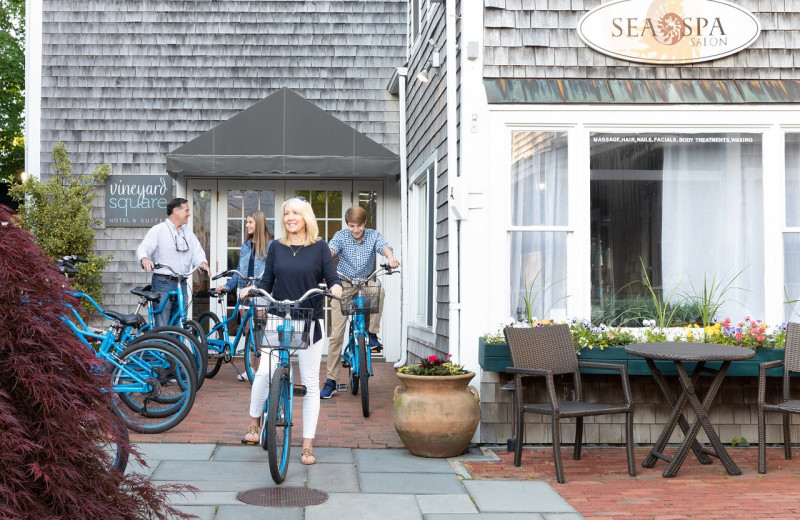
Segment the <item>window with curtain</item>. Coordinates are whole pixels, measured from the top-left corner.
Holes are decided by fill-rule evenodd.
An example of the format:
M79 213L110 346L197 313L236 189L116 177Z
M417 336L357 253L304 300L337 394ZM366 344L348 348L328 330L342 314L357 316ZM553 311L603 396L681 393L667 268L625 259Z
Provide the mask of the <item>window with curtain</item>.
M512 138L511 183L510 278L510 314L518 320L554 318L566 319L567 297L566 292L567 232L564 228L568 225L567 186L568 174L567 132L525 131L513 131Z
M410 216L412 220L411 227L412 254L414 258L413 273L413 281L415 297L412 297L413 306L412 311L413 320L416 324L433 327L434 288L433 283L433 242L434 238L433 229L433 196L432 192L434 184L435 165L431 164L414 181L411 186L409 199L411 206Z
M800 321L800 133L786 133L785 138L785 221L786 229L784 233L784 298L785 320L790 321Z
M724 286L732 281L731 288L724 296L719 318L742 319L746 316L764 316L762 142L760 134L721 133L709 134L597 134L590 136L591 289L593 321L613 322L624 309L634 309L648 300L650 291L640 282L646 273L654 289L666 298L673 294L673 304L684 302L686 297L698 294L713 281ZM691 312L677 314L691 321Z

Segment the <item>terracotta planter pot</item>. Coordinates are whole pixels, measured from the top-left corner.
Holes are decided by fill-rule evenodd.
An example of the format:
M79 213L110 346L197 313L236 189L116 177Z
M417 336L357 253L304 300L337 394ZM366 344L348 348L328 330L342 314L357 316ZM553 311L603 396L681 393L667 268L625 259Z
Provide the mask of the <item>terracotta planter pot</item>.
M395 427L403 443L413 455L427 457L452 457L462 454L466 449L480 421L480 412L478 390L466 384L474 377L474 373L452 376L419 376L396 373L403 384L395 388L393 413Z

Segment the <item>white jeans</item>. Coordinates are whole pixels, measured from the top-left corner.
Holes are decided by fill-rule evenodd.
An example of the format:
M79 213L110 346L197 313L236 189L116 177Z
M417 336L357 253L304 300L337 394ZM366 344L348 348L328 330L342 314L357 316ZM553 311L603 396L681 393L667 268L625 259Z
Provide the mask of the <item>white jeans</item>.
M308 390L302 400L303 420L303 438L315 438L315 435L320 408L319 372L324 341L324 335L318 342L314 343L307 348L296 351L298 359L301 382ZM269 350L264 349L259 367L255 375L252 387L249 413L251 418L258 418L262 416L270 385L271 374L274 369L277 351L274 352L275 356L268 356ZM322 320L318 320L319 329L324 331ZM313 338L313 329L310 336Z

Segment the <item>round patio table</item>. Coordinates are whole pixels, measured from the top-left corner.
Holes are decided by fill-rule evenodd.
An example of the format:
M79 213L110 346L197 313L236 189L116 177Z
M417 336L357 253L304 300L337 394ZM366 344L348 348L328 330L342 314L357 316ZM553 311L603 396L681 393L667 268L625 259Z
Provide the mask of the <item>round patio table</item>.
M754 357L755 351L747 348L725 345L702 343L662 342L634 344L626 346L626 352L644 358L658 386L672 408L669 418L657 442L643 462L643 467L653 467L659 458L669 463L663 473L663 477L674 477L691 449L702 464L711 464L708 454L719 458L729 475L740 475L741 471L731 458L723 446L708 417L708 411L720 387L731 361L746 360ZM680 396L676 398L654 360L671 361L675 365L682 390ZM671 434L679 424L685 436L674 456L670 457L663 453ZM701 403L694 386L703 372L716 374ZM714 450L706 449L695 439L702 426ZM687 404L692 405L697 417L690 427L682 412ZM698 362L690 377L683 362ZM723 362L718 370L706 366L706 362Z

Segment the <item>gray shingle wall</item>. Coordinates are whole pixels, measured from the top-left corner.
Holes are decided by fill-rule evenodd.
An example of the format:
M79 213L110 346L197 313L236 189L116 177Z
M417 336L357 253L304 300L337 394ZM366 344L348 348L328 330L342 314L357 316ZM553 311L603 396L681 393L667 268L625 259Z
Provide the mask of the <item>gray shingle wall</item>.
M65 141L78 172L107 161L115 173L164 173L166 154L285 85L394 152L399 151L398 101L385 90L393 69L405 62L405 1L338 0L306 2L294 1L44 0L43 12L42 143L42 172L45 177L50 173L50 151L57 140Z
M587 47L578 36L576 29L578 20L587 12L603 3L599 0L484 0L484 76L488 78L606 78L629 79L800 79L800 37L797 30L800 25L800 0L775 1L761 0L731 0L736 4L752 12L762 24L762 32L751 47L735 55L718 60L674 67L656 66L625 61L605 56Z
M41 146L41 172L49 177L52 146L58 141L66 142L75 171L82 174L103 163L109 163L114 174L164 174L166 154L285 86L394 152L399 150L399 100L385 90L394 68L406 62L406 1L398 0L241 1L237 0L43 0L43 38ZM147 230L142 228L109 228L96 231L98 253L115 255L104 274L106 306L130 313L135 300L127 291L150 280L136 264L135 249ZM103 197L102 189L95 208L96 217L102 218Z

